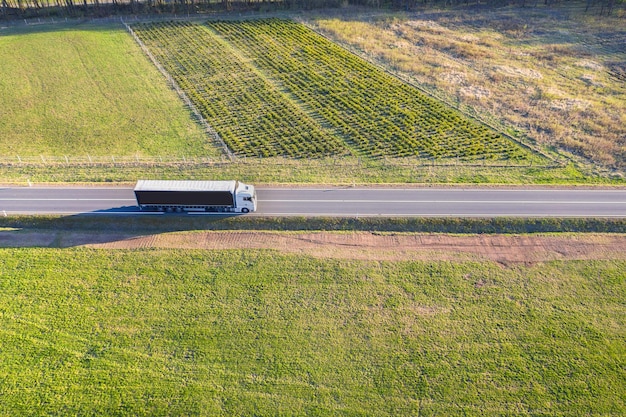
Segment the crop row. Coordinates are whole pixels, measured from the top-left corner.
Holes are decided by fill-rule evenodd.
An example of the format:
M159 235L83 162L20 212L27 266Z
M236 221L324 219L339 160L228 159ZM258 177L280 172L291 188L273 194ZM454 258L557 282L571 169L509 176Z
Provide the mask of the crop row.
M289 100L285 99L277 89L257 72L254 66L246 62L226 43L209 30L206 26L183 22L162 22L158 23L133 25L133 29L137 35L190 98L202 115L235 154L249 156L286 156L298 158L345 154L348 150L343 141L323 129L317 122Z
M300 100L347 142L358 149L358 153L373 156L413 156L441 158L458 157L462 158L525 159L530 155L527 151L493 130L466 117L341 48L302 25L292 21L272 18L246 21L207 21L207 26L248 58L268 77L281 83L292 94Z
M181 22L138 24L132 28L185 92L234 153L249 156L266 156L315 157L350 153L346 144L358 154L372 156L415 156L433 158L480 158L525 160L530 154L518 145L384 72L297 23L279 18L247 21L213 21L203 25Z

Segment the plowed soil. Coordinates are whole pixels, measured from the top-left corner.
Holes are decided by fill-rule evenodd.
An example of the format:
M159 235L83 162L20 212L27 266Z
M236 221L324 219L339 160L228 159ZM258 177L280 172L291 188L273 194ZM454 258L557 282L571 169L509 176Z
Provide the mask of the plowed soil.
M133 235L111 232L91 233L87 232L33 231L6 230L0 232L0 247L85 247L109 249L166 248L218 250L227 249L273 249L281 252L307 255L322 258L335 258L381 260L490 260L506 265L514 263L532 263L556 260L626 259L626 235L618 234L510 235L461 235L352 232L346 233L316 232L226 231L207 231L179 232L143 235Z

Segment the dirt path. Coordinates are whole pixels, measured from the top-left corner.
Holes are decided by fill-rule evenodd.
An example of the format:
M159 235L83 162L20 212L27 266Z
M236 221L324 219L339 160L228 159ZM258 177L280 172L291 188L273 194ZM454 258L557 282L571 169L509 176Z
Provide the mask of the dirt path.
M79 246L108 249L169 248L220 250L225 249L272 249L287 253L303 254L321 258L369 259L380 260L490 260L507 265L513 263L531 263L554 260L626 259L626 235L600 234L554 235L461 235L352 232L348 233L315 232L297 233L250 231L203 231L167 233L138 236L111 232L88 233L84 232L35 231L7 231L0 231L0 247L74 247Z

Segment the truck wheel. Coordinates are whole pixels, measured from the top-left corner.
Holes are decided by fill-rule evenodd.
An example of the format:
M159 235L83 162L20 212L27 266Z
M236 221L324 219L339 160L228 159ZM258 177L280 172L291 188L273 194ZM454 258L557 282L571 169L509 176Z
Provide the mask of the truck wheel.
M249 211L249 209L247 208L242 208L241 212L244 213L248 213Z

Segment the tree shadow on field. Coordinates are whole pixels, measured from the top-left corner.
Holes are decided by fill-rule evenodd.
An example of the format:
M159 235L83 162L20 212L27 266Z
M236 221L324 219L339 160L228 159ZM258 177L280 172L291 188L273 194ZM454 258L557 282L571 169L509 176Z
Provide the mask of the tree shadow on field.
M88 213L64 216L13 216L0 218L0 248L36 247L63 248L97 244L102 244L134 239L138 237L168 233L198 230L222 230L232 228L240 214L206 213L138 213L135 207L119 207L106 210L101 210Z
M100 21L81 18L36 18L25 20L21 19L5 21L0 21L0 35L28 35L55 32L89 31L104 32L110 32L114 30L126 31L124 27L119 19L104 19Z

